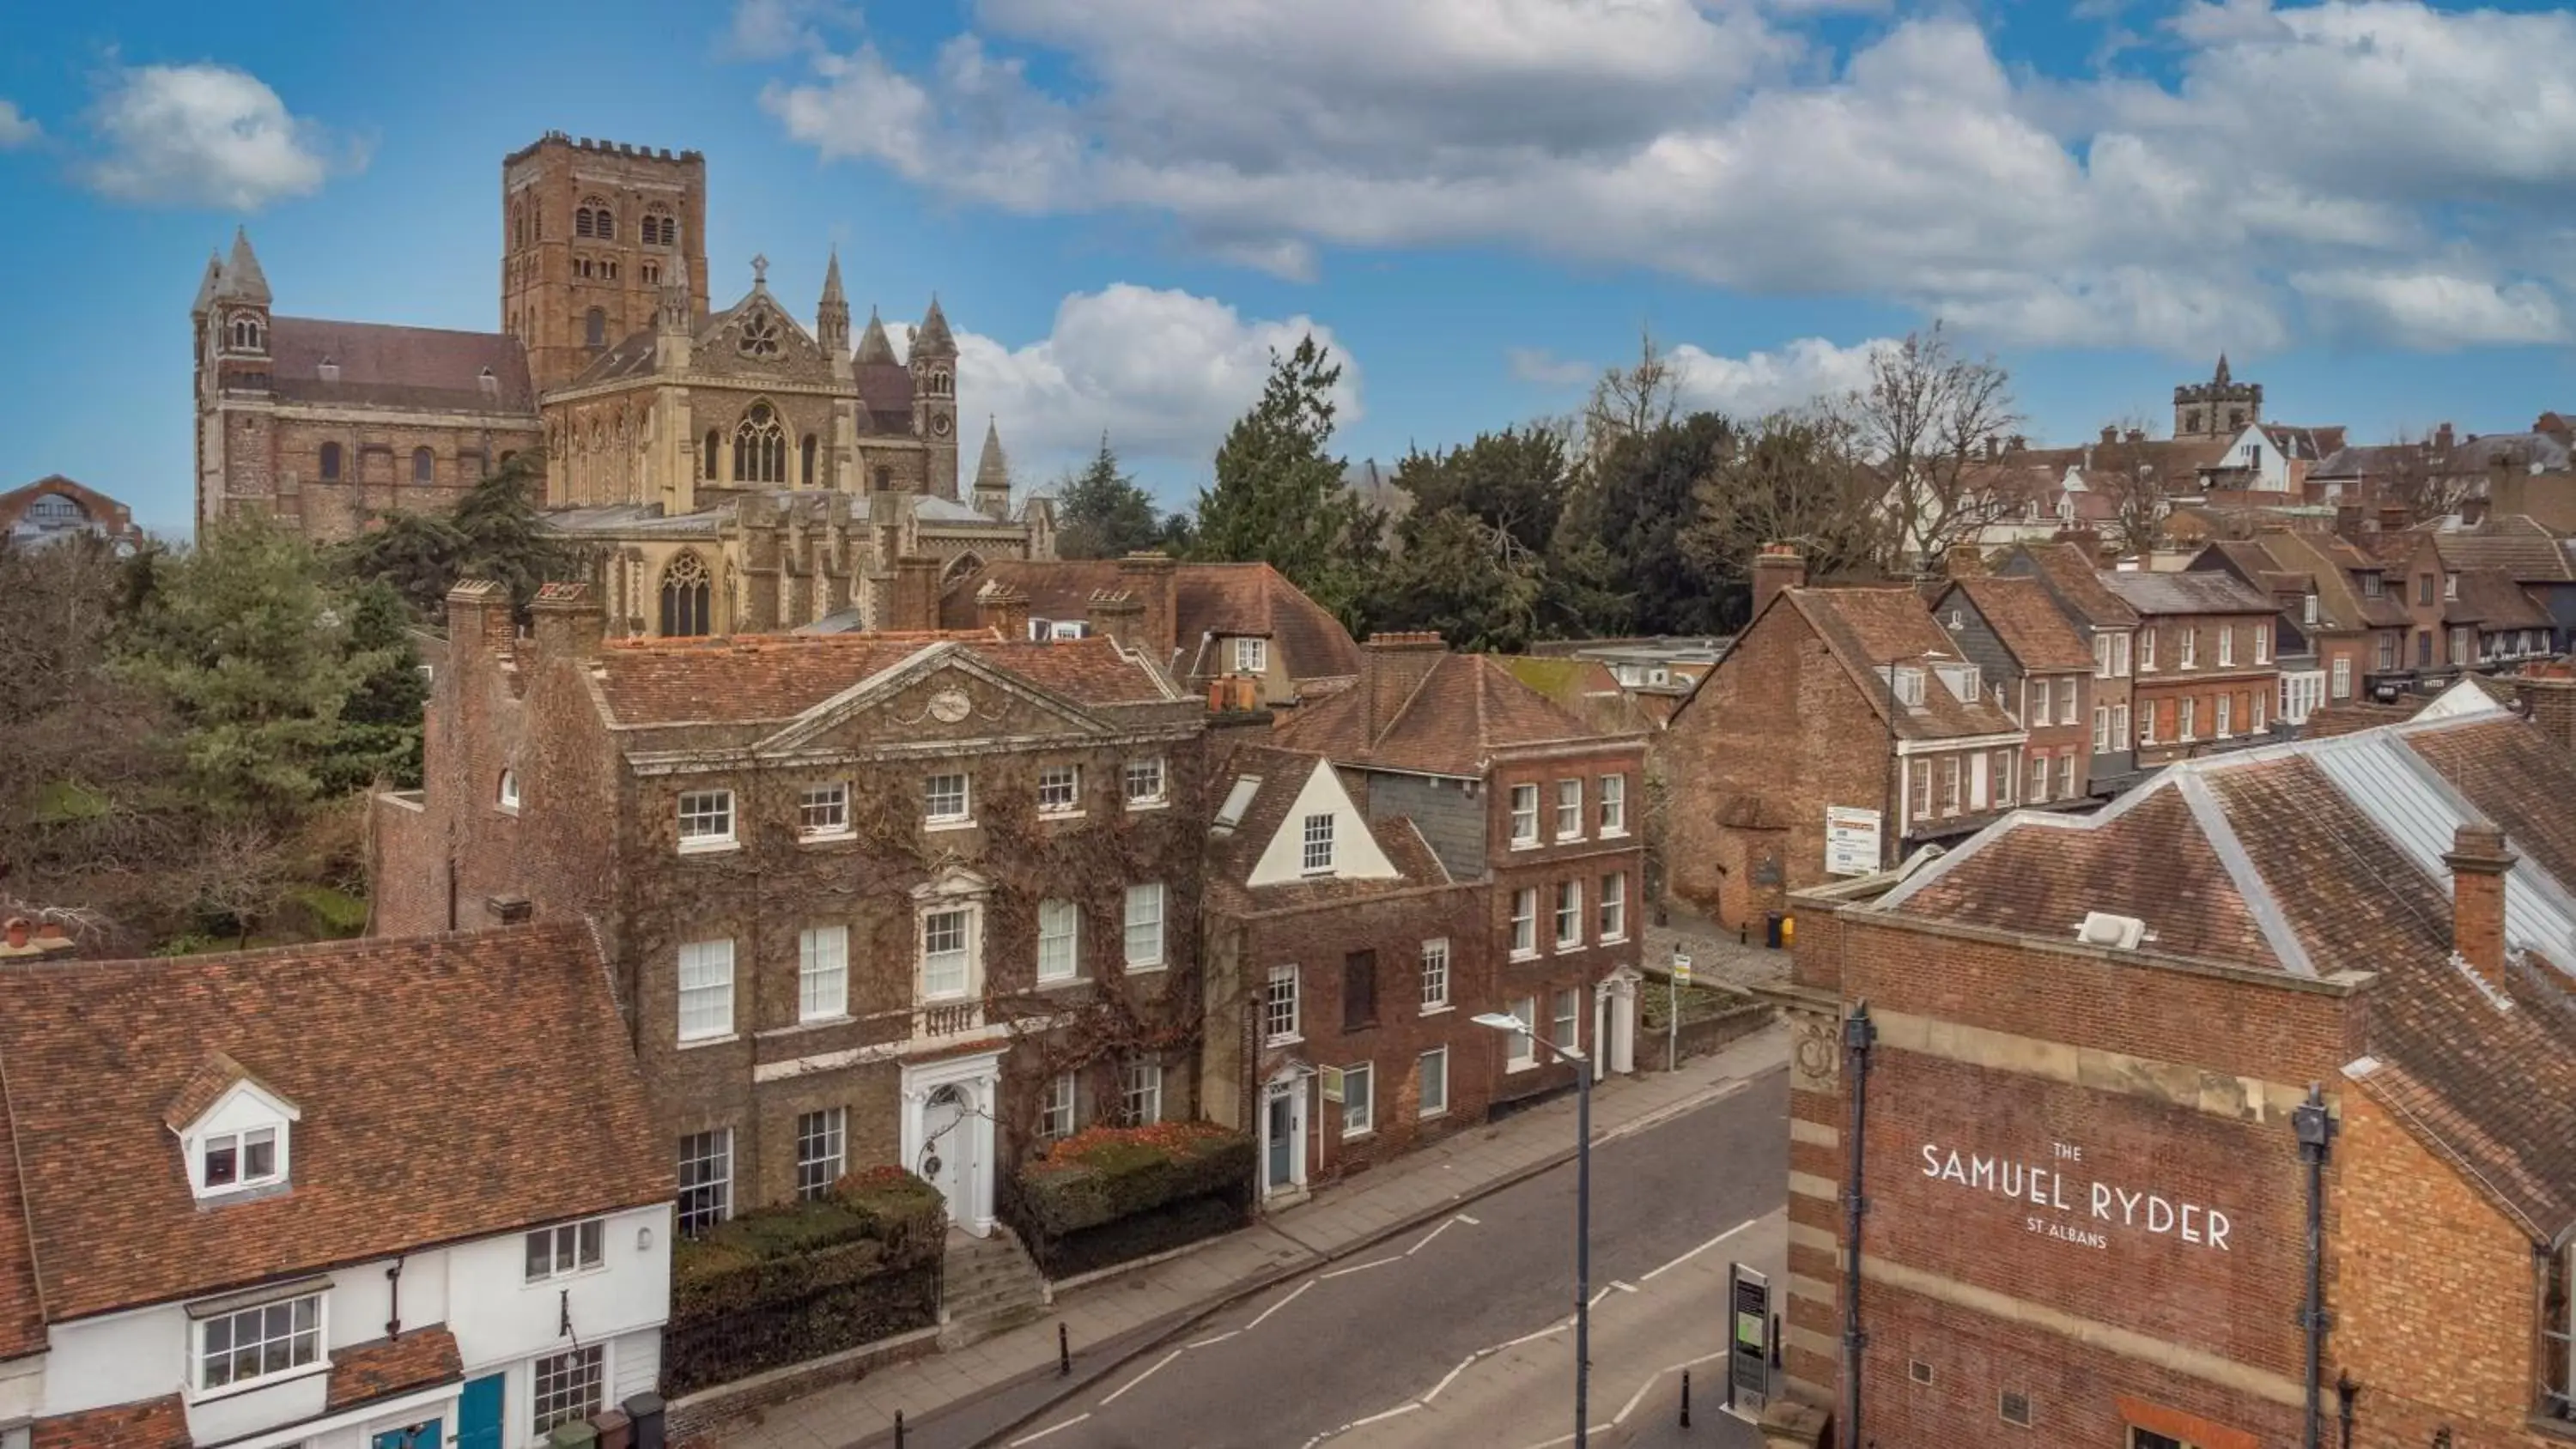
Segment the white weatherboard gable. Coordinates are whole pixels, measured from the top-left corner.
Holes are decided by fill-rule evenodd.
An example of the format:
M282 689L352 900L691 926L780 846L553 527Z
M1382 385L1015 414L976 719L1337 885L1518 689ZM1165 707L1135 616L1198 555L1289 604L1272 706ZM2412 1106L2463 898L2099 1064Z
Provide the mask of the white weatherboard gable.
M1328 761L1318 760L1275 834L1266 845L1247 882L1252 887L1295 883L1308 879L1393 880L1400 875L1367 826L1366 821ZM1309 874L1303 870L1303 825L1307 816L1330 813L1334 818L1335 859L1331 871Z

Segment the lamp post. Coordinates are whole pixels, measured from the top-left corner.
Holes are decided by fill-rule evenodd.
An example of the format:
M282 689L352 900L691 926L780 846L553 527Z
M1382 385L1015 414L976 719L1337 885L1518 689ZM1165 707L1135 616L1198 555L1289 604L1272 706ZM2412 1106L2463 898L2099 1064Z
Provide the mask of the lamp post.
M1497 1030L1527 1036L1533 1043L1545 1046L1555 1059L1572 1063L1576 1068L1578 1091L1578 1153L1577 1290L1575 1299L1576 1369L1574 1449L1586 1449L1588 1438L1588 1379L1590 1163L1592 1063L1583 1053L1563 1048L1536 1035L1534 1022L1526 1023L1513 1014L1488 1012L1471 1018L1476 1024Z

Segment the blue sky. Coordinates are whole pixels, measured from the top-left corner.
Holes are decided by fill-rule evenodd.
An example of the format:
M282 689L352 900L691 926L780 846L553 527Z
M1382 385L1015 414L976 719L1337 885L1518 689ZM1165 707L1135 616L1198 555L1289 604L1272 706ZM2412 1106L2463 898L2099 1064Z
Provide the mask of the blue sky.
M1346 451L1384 458L1576 405L1592 372L1633 352L1641 326L1675 349L1689 402L1756 411L1850 385L1873 343L1939 319L2010 366L2032 436L2070 442L2127 415L2165 426L2171 385L2203 376L2222 347L2286 421L2350 423L2364 440L2445 421L2493 432L2576 401L2567 373L2576 163L2576 20L2550 9L2095 0L1916 7L1885 0L935 0L851 5L805 0L555 8L278 4L253 28L236 11L164 4L11 7L0 19L0 237L21 343L0 352L0 486L60 471L129 500L147 523L181 526L190 512L187 306L207 251L248 223L283 312L495 329L499 158L548 129L708 153L715 291L730 297L765 251L776 291L804 303L837 242L855 301L909 321L936 290L966 345L960 392L973 427L995 412L1025 483L1045 480L1104 431L1168 499L1187 498L1226 424L1256 392L1266 351L1316 327L1348 358Z

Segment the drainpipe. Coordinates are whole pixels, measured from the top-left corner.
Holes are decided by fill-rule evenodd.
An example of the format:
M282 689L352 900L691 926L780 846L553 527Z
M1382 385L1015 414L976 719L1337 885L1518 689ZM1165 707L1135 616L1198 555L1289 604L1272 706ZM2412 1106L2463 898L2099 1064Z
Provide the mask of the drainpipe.
M2305 1406L2303 1443L2306 1449L2322 1449L2321 1361L2324 1337L2331 1323L2322 1303L2322 1237L2323 1175L2334 1125L2326 1109L2320 1085L2312 1084L2306 1101L2292 1111L2292 1125L2306 1176L2306 1223L2305 1298L2297 1321L2305 1332Z
M1864 1194L1863 1157L1867 1071L1876 1033L1865 1000L1854 1005L1844 1024L1844 1041L1849 1061L1850 1105L1846 1151L1844 1320L1843 1345L1847 1408L1844 1428L1837 1441L1856 1446L1868 1442L1861 1436L1861 1409L1860 1354L1867 1341L1860 1320L1861 1254L1861 1227L1867 1206Z

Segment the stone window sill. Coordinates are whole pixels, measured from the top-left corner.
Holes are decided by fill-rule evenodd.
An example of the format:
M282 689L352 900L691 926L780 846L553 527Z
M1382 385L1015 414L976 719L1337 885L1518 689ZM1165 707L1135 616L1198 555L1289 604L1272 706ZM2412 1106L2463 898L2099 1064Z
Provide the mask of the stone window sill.
M741 1040L738 1032L728 1032L722 1035L681 1040L676 1042L676 1048L683 1051L694 1050L731 1044Z
M969 830L976 828L976 821L971 818L948 819L944 818L926 819L923 828L926 833L933 833Z
M1424 1006L1419 1014L1426 1017L1450 1013L1454 1008L1453 1004L1445 1002L1437 1005Z
M1166 797L1159 797L1148 800L1130 800L1126 802L1126 810L1131 813L1140 813L1168 809L1171 801Z
M684 839L678 843L678 853L682 855L694 855L730 852L740 849L738 840L732 836L718 838Z
M841 829L832 831L800 833L800 843L807 845L841 843L855 840L857 836L855 829Z

